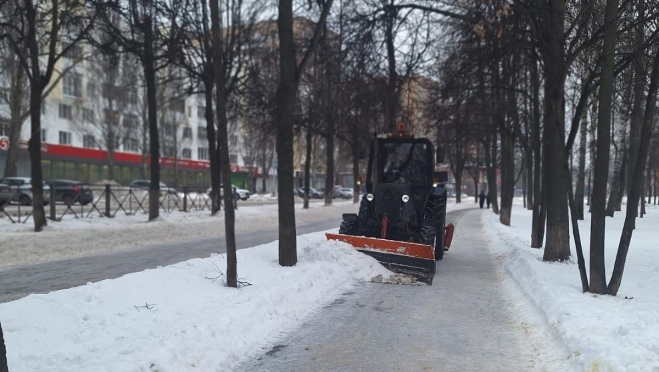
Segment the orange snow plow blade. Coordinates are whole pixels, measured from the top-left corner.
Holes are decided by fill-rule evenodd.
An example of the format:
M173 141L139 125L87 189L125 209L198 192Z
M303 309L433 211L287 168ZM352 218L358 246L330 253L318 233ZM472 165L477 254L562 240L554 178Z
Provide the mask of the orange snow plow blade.
M428 284L432 284L436 270L435 254L432 246L423 244L367 237L338 234L326 233L327 240L336 240L345 242L351 245L361 252L369 255L375 258L384 266L390 270L399 273L411 275L415 277L420 281Z

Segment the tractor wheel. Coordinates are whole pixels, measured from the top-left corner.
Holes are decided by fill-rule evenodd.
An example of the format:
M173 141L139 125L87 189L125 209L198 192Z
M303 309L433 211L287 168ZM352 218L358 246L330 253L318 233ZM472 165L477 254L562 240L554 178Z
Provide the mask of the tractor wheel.
M438 224L437 229L437 233L435 239L435 260L443 260L444 248L445 229L443 223L440 224Z
M425 225L421 227L420 238L420 240L422 244L433 245L435 241L436 230L434 226L432 225Z
M348 235L356 235L359 226L357 221L356 220L353 220L349 221L343 221L340 226L339 230L339 234Z
M443 204L440 208L439 215L437 218L438 222L437 227L437 234L435 242L435 260L442 260L444 253L444 245L445 237L446 229L445 231L446 221L446 203L445 200Z

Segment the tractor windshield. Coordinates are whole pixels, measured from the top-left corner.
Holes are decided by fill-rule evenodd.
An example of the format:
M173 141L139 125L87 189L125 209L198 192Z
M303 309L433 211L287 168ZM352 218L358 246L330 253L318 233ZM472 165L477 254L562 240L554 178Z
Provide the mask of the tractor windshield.
M431 150L427 143L410 141L406 142L397 141L393 142L384 142L380 148L379 160L380 168L380 181L390 183L407 183L413 185L429 185L432 181L431 169L429 162L432 158Z

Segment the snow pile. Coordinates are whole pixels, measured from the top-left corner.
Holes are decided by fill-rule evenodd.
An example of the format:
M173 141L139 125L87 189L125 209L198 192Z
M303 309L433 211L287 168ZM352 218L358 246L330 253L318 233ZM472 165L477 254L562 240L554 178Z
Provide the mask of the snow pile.
M227 371L242 361L259 353L284 333L293 331L308 316L357 283L367 282L375 275L391 274L372 258L358 252L344 242L326 240L322 232L298 237L298 264L293 267L279 267L276 242L237 252L239 280L248 284L237 290L225 287L223 278L215 279L227 270L225 257L215 255L207 259L196 259L169 266L44 295L31 295L20 300L0 305L0 311L8 352L9 368L11 372L58 371L181 371Z

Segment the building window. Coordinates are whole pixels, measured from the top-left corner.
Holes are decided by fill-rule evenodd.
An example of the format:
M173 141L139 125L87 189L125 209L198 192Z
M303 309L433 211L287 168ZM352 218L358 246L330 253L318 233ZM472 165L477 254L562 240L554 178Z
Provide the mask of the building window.
M183 129L183 138L191 138L192 136L192 131L191 127L187 126L186 125Z
M82 47L79 45L73 45L72 47L70 42L62 42L62 50L64 57L70 58L73 59L79 59L82 57L83 53Z
M10 136L10 124L0 124L0 136Z
M67 145L71 145L71 138L72 140L71 132L63 131L59 131L59 144Z
M184 159L191 159L192 155L191 154L191 149L187 148L184 148L182 151L182 156L180 156Z
M59 104L59 117L65 119L72 120L73 117L72 112L72 107L71 105Z
M127 92L126 90L126 103L129 104L133 105L137 105L138 100L137 99L137 94L136 92L132 90L128 90Z
M89 98L96 99L98 96L98 86L93 82L88 82L87 85L87 97Z
M198 126L198 140L205 140L206 138L206 127L202 126Z
M41 129L41 142L47 142L47 133L46 129Z
M123 125L130 135L136 136L137 134L138 128L138 124L136 116L127 114L129 115L123 115Z
M82 95L82 78L80 74L74 72L70 72L65 75L63 79L63 91L64 95L66 95L80 98Z
M192 108L190 105L188 108L188 117L192 117Z
M200 147L199 149L198 147L198 157L197 155L198 160L207 160L209 159L208 152L208 148L204 148Z
M204 106L197 106L197 116L198 118L205 119L205 115L206 107Z
M232 146L236 146L237 142L237 136L235 135L230 135L229 138L229 145Z
M166 124L165 126L164 124L164 129L165 135L170 136L174 135L174 125L170 124Z
M229 154L229 159L231 164L237 164L237 155L235 154Z
M139 143L137 139L130 138L125 141L124 145L124 149L125 151L134 152L139 152Z
M103 123L106 124L111 124L115 126L119 124L119 119L118 112L114 110L103 109Z
M88 148L95 148L96 146L96 142L94 136L90 135L84 135L83 138L83 147Z
M175 147L171 146L164 146L163 151L163 155L166 157L173 157L177 154L176 153Z
M174 100L171 105L171 107L172 111L173 111L185 114L185 100L181 99L177 99L179 100Z
M243 159L245 165L250 166L253 164L253 160L251 156L244 156Z
M83 108L83 120L86 122L93 123L95 122L94 111L91 109L87 108Z

